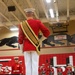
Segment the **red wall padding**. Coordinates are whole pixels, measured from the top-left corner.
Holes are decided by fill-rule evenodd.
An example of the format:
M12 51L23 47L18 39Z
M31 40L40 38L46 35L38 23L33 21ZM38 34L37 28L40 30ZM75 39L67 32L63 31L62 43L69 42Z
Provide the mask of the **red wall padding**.
M53 58L55 55L57 58L57 64L66 64L66 58L70 56L73 56L73 64L75 67L75 53L67 53L63 54L51 54L41 55L40 58L40 64L39 62L40 66L42 63L46 64L46 60L48 60L50 63L50 58Z
M53 58L55 56L57 57L57 62L58 64L66 64L66 58L70 56L73 56L73 64L75 66L75 53L65 53L65 54L46 54L46 55L40 55L39 64L41 66L42 64L46 64L46 60L48 60L48 62L50 62L50 58ZM13 63L14 63L14 56L4 56L4 57L0 57L0 59L12 59L11 61L8 62L0 62L0 64L3 64L3 66L12 66ZM23 61L23 65L24 65L24 57L23 56L19 56L19 59ZM24 69L26 69L24 68ZM24 71L25 71L25 70Z

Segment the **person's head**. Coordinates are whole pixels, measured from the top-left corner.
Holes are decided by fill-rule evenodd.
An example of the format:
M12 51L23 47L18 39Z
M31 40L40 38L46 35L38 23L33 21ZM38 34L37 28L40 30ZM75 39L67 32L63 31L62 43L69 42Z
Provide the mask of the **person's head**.
M14 57L15 64L16 63L20 62L19 61L19 57Z
M35 9L33 8L27 8L25 9L24 10L26 14L27 18L30 17L34 18L33 17Z

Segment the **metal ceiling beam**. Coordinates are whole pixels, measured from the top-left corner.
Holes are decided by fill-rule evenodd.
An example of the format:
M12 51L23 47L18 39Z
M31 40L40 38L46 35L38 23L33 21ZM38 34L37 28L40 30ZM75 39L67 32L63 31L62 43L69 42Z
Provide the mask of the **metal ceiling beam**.
M6 19L7 21L11 23L11 21L4 15L0 12L0 15Z
M10 22L10 20L0 12L0 15L4 18L9 22ZM8 26L7 26L3 24L3 26L7 28L8 29L9 29Z
M43 0L39 0L42 6L44 12L47 19L47 20L51 20L50 19L45 8L45 6Z
M50 24L58 22L54 19L55 20L51 19L53 20L49 21L45 18L41 18L39 19L43 22L41 23L49 23L50 22ZM60 21L61 22L62 22L66 23L66 19L65 15L60 17L59 15ZM75 19L75 15L72 15L70 19L73 20ZM3 23L6 24L9 28L10 24L9 22L8 22ZM17 25L18 25L18 21L12 21ZM2 27L2 24L0 22L0 27Z
M11 16L12 14L19 23L20 21L13 12L9 12L11 13ZM8 8L6 4L4 2L0 1L0 3L6 7L7 8Z
M10 12L15 18L19 23L21 21L15 16L17 15L15 15L11 12Z
M26 0L30 8L33 8L33 6L29 0ZM35 16L38 20L39 18L35 12L34 13Z
M13 25L13 23L4 15L0 12L0 15L4 18L11 24ZM2 26L7 27L5 28L9 29L7 25L6 26L4 25Z
M54 0L54 3L56 15L56 21L59 22L59 14L58 9L57 0Z
M0 25L3 25L1 26L0 27L4 27L3 26L8 29L10 28L5 24L0 22Z
M69 0L67 0L67 18L68 22L70 18L69 11Z
M17 7L26 19L27 19L27 18L24 12L21 8L16 1L17 0L12 0L13 2Z
M3 26L8 29L10 28L8 27L4 24Z

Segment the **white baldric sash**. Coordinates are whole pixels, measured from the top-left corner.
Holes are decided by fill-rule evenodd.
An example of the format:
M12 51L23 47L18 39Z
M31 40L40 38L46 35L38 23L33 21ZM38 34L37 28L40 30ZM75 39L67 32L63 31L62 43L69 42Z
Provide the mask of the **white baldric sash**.
M23 21L21 24L21 27L25 35L29 40L36 48L37 53L39 54L40 52L40 46L38 37L36 35L30 26L27 21Z

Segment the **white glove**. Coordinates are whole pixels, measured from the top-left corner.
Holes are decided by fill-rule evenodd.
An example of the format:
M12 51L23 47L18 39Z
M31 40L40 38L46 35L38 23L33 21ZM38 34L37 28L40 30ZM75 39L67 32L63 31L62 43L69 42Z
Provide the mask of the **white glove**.
M20 44L20 49L22 52L23 54L23 44Z

